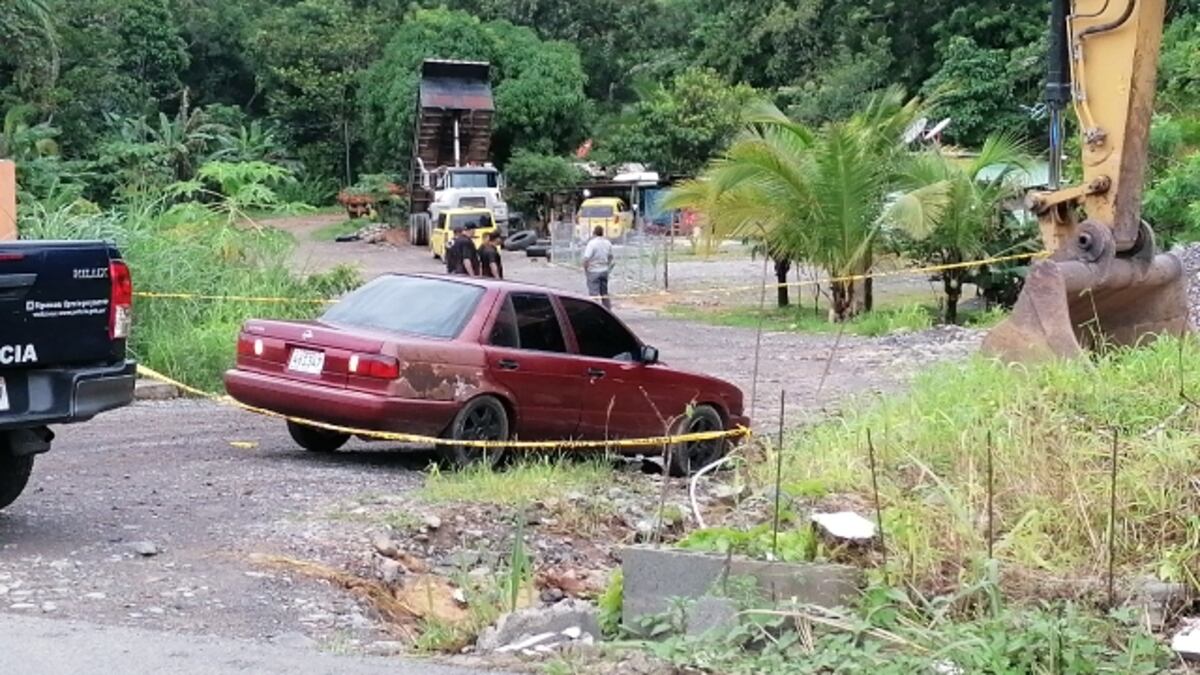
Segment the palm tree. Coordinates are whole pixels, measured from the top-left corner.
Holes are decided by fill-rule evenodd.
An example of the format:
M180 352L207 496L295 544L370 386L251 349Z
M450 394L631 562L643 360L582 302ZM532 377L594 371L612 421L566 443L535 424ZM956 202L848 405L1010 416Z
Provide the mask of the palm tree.
M935 265L953 264L1010 252L991 249L1004 225L1003 201L1021 196L1024 187L1015 178L1028 164L1028 157L1023 144L1009 136L994 136L987 140L977 157L966 159L952 157L938 150L931 150L915 158L908 166L901 184L914 189L933 184L948 185L946 202L936 218L925 222L901 221L902 231L917 244L915 248L924 260ZM968 282L976 270L963 268L943 271L941 275L946 299L945 322L958 323L957 309L964 283Z
M899 91L889 91L873 99L863 111L848 120L814 130L790 120L774 106L760 104L747 116L750 126L697 182L706 186L698 191L693 183L670 195L668 205L693 207L708 215L715 235L756 239L769 245L777 259L803 260L822 268L830 277L832 319L843 322L862 308L852 277L866 273L872 265L874 247L886 225L896 223L912 229L931 228L945 198L946 186L937 182L894 194L900 166L907 156L900 139L920 110L916 101L905 102Z

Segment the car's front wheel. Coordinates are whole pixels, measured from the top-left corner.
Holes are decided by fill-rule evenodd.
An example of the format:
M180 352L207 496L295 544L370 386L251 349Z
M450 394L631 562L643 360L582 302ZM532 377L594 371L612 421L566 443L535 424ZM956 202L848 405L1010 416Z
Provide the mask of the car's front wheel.
M331 453L342 447L349 439L350 435L288 421L287 425L289 433L295 442L303 448L310 451L324 453Z
M672 444L668 449L668 469L671 476L686 477L725 456L729 449L729 439L724 437L712 439L689 441ZM694 408L675 425L674 435L681 436L724 431L724 422L719 412L710 405L701 405Z
M508 441L510 432L510 423L507 410L500 400L492 396L481 396L466 403L456 416L446 433L447 439L478 441ZM493 466L498 463L504 453L504 448L484 448L462 445L447 445L442 447L442 455L449 464L460 468L479 462Z
M5 453L0 455L0 509L4 508L14 502L27 486L34 462L34 455L17 456Z

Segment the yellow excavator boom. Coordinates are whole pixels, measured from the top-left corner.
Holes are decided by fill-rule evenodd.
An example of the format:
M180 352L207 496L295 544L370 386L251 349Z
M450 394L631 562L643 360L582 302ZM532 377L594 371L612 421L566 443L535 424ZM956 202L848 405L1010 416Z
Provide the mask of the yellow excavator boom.
M1052 0L1047 100L1051 115L1051 165L1049 190L1030 194L1026 201L1037 217L1050 259L1034 264L1011 317L991 332L984 343L985 351L1011 361L1033 361L1080 355L1086 349L1109 345L1134 345L1158 335L1185 333L1188 324L1186 288L1182 265L1174 255L1158 254L1152 228L1142 220L1142 200L1166 0ZM1073 104L1079 128L1083 179L1077 186L1060 186L1063 143L1062 109L1067 103Z

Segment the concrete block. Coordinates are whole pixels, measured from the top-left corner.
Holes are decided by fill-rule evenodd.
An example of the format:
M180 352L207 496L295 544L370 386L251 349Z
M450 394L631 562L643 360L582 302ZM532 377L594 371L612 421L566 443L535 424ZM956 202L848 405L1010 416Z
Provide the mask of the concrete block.
M700 598L688 609L687 616L686 633L690 636L698 637L713 631L721 632L726 631L736 626L738 610L736 605L731 599L721 597L705 596Z
M720 596L719 584L727 577L753 578L766 606L788 601L831 608L849 606L857 600L863 580L861 570L850 566L812 563L777 563L752 560L736 556L730 559L720 555L667 549L657 550L645 547L629 547L621 550L624 589L622 620L628 626L634 626L639 618L661 614L671 609L673 599L697 599Z
M160 401L174 399L180 396L179 390L174 386L166 383L153 380L142 379L138 379L135 385L134 399L141 401Z

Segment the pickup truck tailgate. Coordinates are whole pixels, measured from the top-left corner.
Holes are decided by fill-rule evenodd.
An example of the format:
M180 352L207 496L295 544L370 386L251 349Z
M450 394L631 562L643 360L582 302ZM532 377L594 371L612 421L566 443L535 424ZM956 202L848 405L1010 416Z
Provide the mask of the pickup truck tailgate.
M102 242L36 242L0 243L0 374L7 370L32 370L65 366L109 364L124 360L125 340L110 340L109 329L111 293L110 264L118 255L115 249Z

